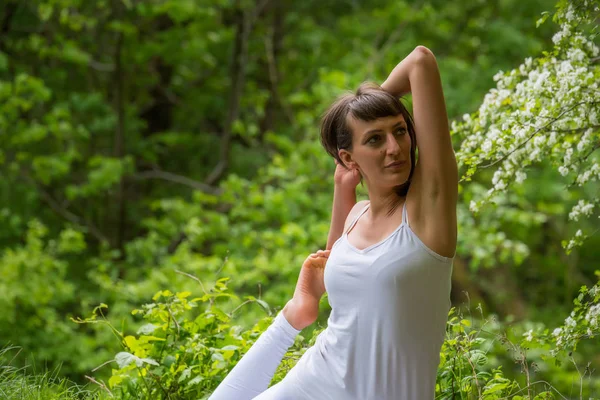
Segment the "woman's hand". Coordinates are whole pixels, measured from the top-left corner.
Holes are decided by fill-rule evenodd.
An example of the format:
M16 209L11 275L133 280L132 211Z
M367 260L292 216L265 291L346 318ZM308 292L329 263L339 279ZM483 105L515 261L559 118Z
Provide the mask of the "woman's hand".
M336 165L336 169L334 175L334 183L339 186L354 189L360 184L361 176L359 170L355 168L349 169L340 164L336 159L335 161Z
M282 312L290 324L296 329L301 330L315 322L318 316L320 299L325 292L324 279L324 271L326 263L330 254L330 250L318 250L317 252L310 255L303 262L292 300L288 301Z

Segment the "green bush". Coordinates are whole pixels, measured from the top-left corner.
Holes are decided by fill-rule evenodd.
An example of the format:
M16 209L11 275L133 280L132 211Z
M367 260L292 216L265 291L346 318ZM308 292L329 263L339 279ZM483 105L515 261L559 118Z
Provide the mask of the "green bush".
M85 323L105 323L119 338L124 349L108 362L115 366L108 383L98 382L105 391L109 391L119 399L206 399L272 322L273 314L266 303L249 295L244 302L228 314L219 307L219 299L237 297L227 289L228 278L222 278L200 297L193 297L191 292L172 293L168 290L159 291L153 298L153 302L132 311L134 315L142 316L145 322L133 336L117 330L103 315L104 304L94 309L92 317L76 322ZM600 290L595 286L590 289L582 287L580 295L574 302L575 308L563 327L550 330L537 323L534 333L527 321L507 327L498 322L494 316L477 319L465 317L459 308L453 307L449 313L446 339L441 349L436 388L436 399L552 399L561 394L552 384L552 379L579 378L581 392L591 397L594 384L591 374L586 384L579 370L573 354L579 342L600 333L600 326L595 319L600 301ZM300 334L276 372L271 384L281 380L309 347L313 345L317 335L324 329L316 329L309 340ZM258 302L270 315L258 320L251 329L245 330L234 324L233 314L241 307L252 302ZM514 380L504 375L503 366L507 361L518 364L521 375ZM561 367L563 358L571 359L575 368L573 372Z

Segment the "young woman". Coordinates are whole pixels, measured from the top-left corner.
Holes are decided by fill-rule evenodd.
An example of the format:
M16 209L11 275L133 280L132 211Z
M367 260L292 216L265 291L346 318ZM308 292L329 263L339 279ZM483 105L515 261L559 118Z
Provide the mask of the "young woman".
M434 398L436 375L450 304L451 274L457 239L456 207L458 191L458 171L450 137L444 98L437 62L431 51L419 45L396 66L382 86L364 82L356 93L342 96L329 109L322 120L321 141L327 152L336 159L333 217L327 250L310 255L303 264L293 298L211 396L212 400L254 399L267 400L383 399L426 400ZM280 383L268 387L276 368L299 332L316 320L319 299L326 289L332 309L327 327ZM365 180L369 199L355 204L355 186ZM400 103L399 97L410 92L413 100L413 117Z

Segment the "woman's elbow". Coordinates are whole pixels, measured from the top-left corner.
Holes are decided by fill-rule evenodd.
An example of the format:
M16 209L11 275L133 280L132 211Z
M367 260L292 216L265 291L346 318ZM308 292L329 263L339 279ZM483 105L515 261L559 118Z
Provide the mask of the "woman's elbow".
M419 62L429 62L433 61L434 62L436 61L435 56L431 50L426 47L422 45L418 45L413 51L414 56L416 61Z

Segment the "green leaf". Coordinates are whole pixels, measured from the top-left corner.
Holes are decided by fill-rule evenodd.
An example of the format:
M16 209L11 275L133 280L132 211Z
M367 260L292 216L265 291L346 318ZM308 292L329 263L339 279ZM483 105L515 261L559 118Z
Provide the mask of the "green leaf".
M543 11L545 12L542 12L542 17L539 18L536 22L536 28L537 28L547 20L550 15L551 14L547 11Z
M484 393L487 394L493 393L501 391L505 389L509 386L510 382L508 380L504 379L502 379L506 381L507 382L497 383L493 383L484 389Z
M140 358L130 353L126 352L120 352L115 356L115 360L121 369L124 368L132 363L135 363L137 367L142 367L144 363L152 365L157 366L159 365L155 360L148 358Z
M270 309L269 305L265 301L258 299L256 299L256 302L263 307L266 311L270 313Z
M180 383L184 380L189 378L191 375L192 371L192 367L188 367L190 368L186 368L181 374L178 380L179 384Z
M158 326L155 325L151 323L149 323L142 326L138 329L137 334L148 335L154 332Z
M137 357L130 353L126 352L120 352L115 355L115 360L121 369L129 365L137 359Z
M189 381L186 386L191 386L196 385L205 379L203 378L205 377L200 376L202 375L197 375L197 376Z

